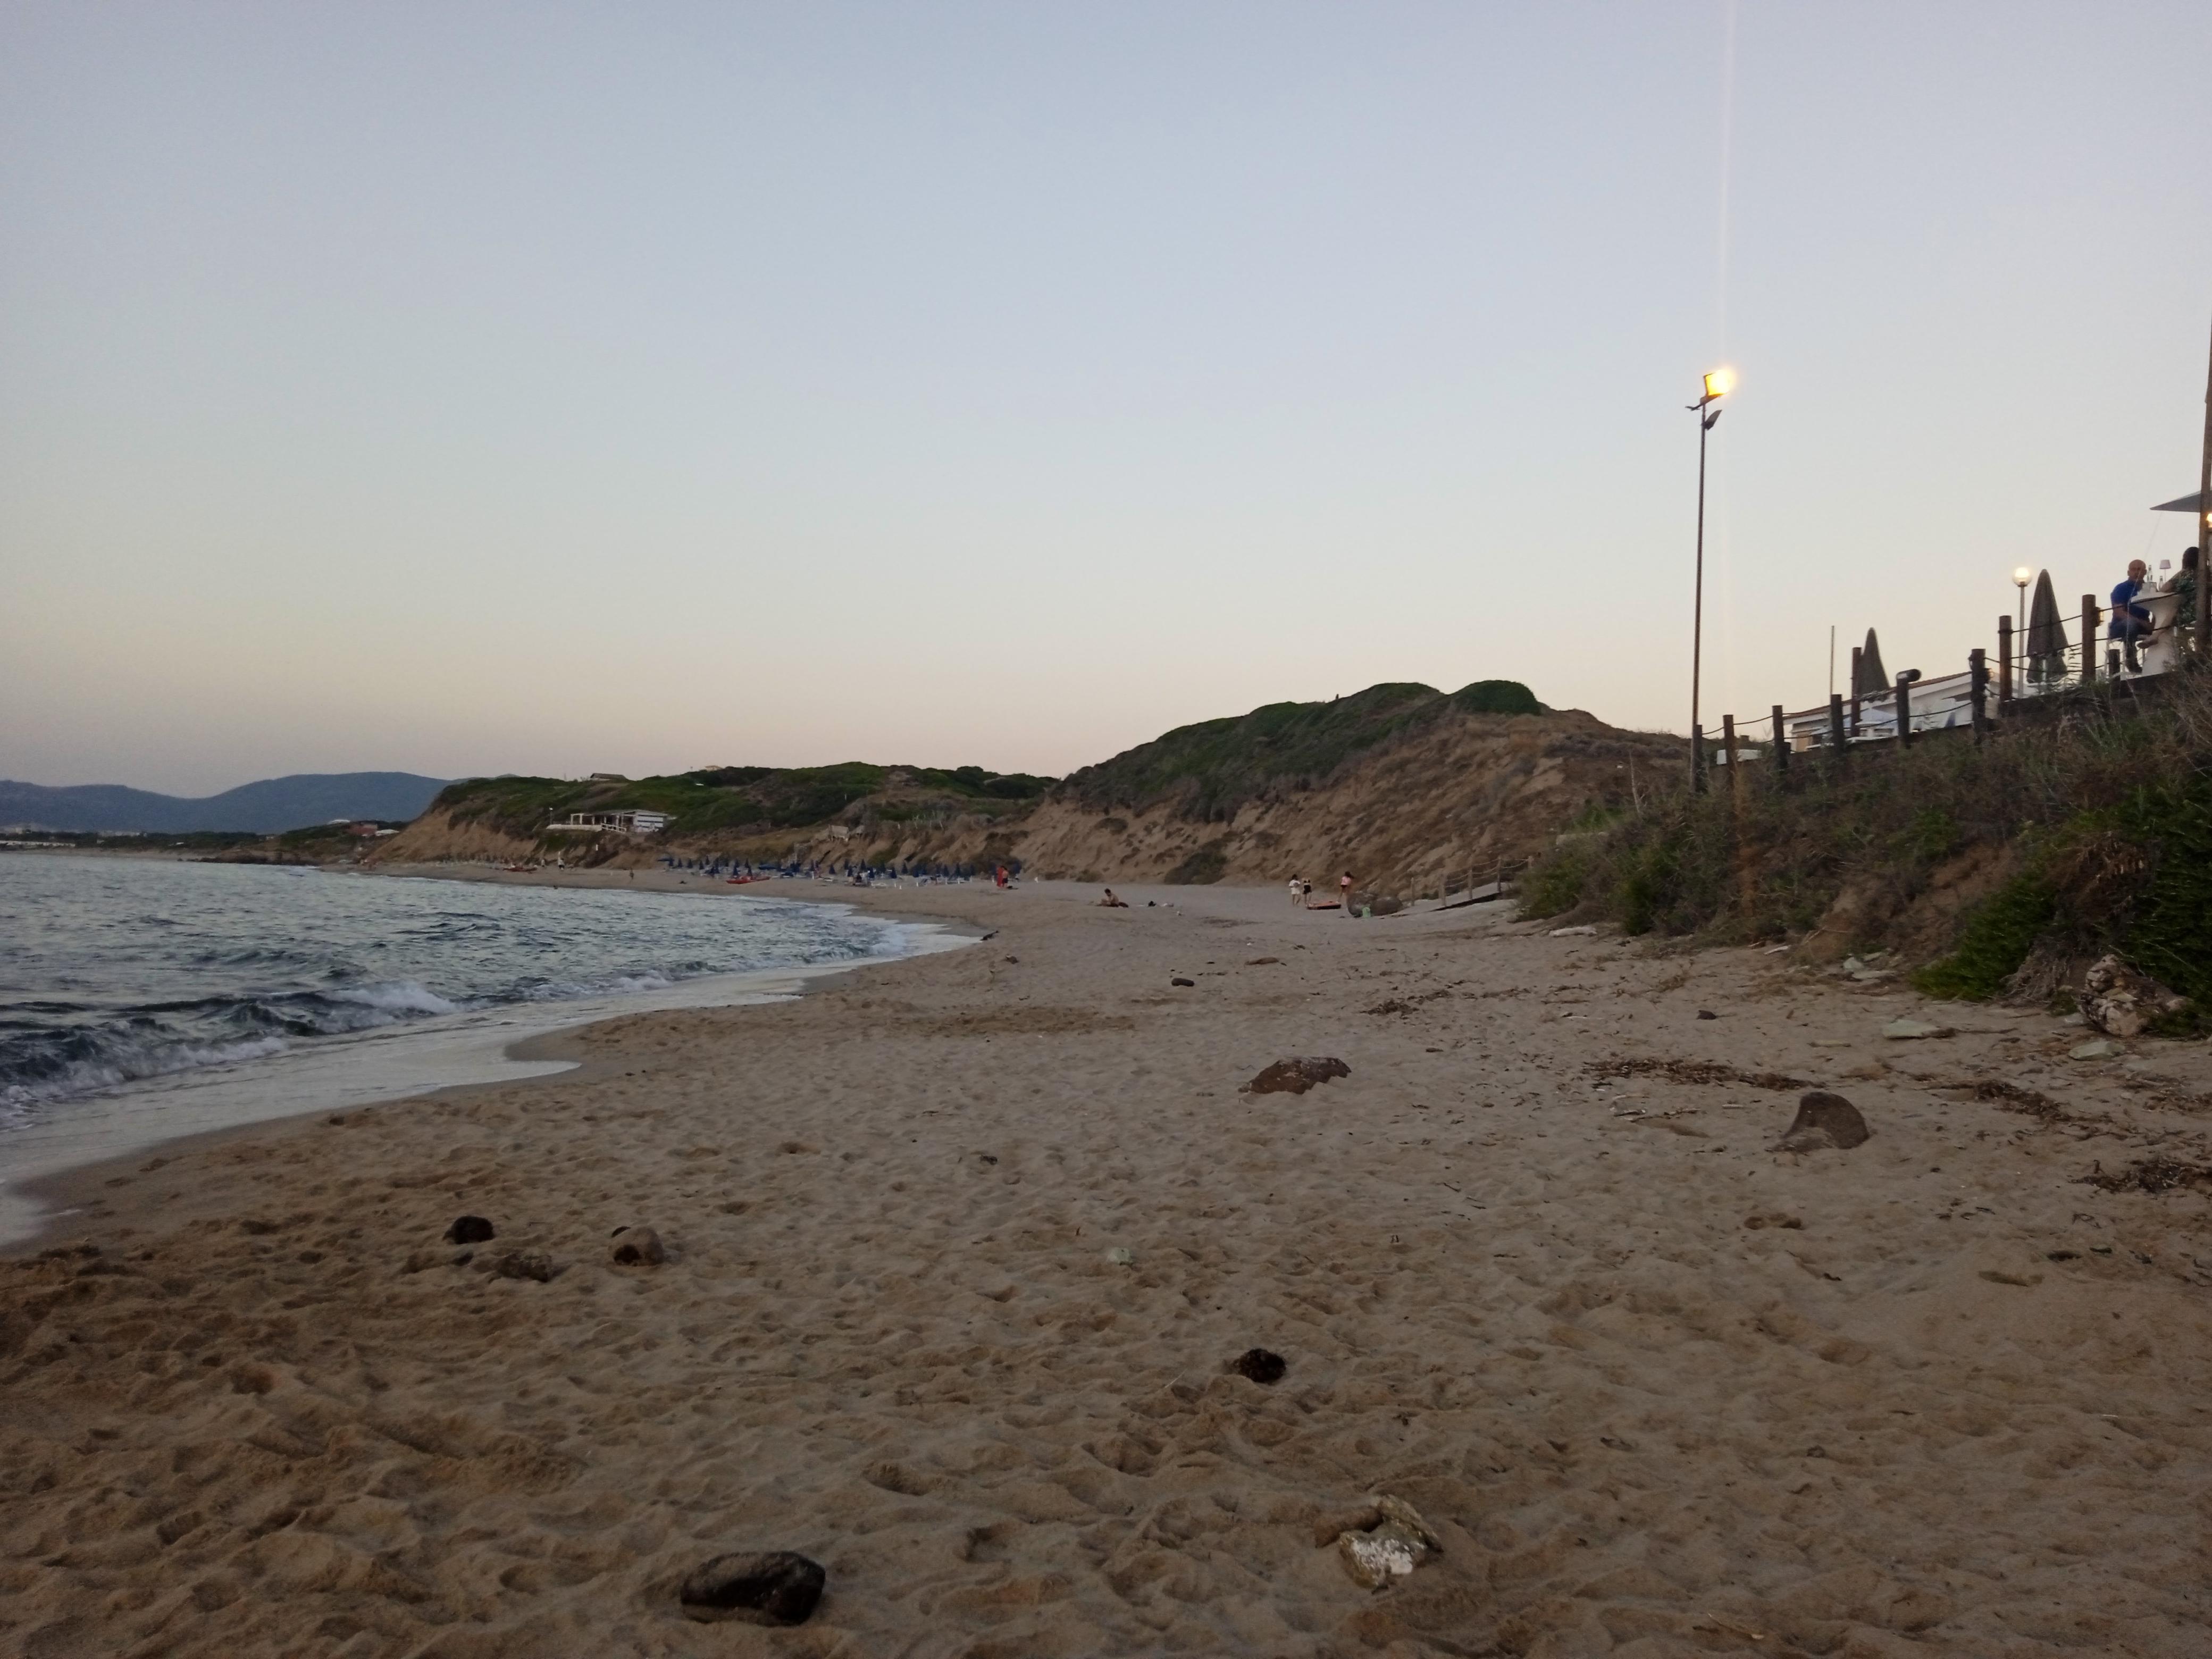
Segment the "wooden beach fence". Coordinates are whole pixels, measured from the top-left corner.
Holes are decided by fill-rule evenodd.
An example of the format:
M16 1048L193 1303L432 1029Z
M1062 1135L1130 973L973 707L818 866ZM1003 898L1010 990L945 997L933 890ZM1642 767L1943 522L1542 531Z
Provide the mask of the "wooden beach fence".
M2100 630L2111 614L2094 594L2083 594L2076 622L2081 637L2069 641L2063 625L2057 629L2057 648L2030 658L2032 629L2023 633L2008 613L1996 619L1994 660L1989 647L1974 647L1959 672L1929 678L1911 672L1887 678L1872 629L1864 646L1852 647L1850 694L1832 692L1825 705L1794 711L1773 704L1767 720L1771 733L1764 748L1741 732L1734 714L1722 715L1718 742L1708 750L1703 729L1692 730L1697 759L1728 768L1731 796L1746 786L1740 765L1771 758L1771 777L1778 785L1787 784L1792 755L1816 751L1840 760L1857 747L1893 744L1908 747L1926 732L1951 729L1970 731L1981 742L1999 728L2004 711L2022 702L2100 681ZM2148 665L2138 678L2154 678L2164 669ZM2176 617L2174 626L2191 627L2192 617ZM2190 641L2194 651L2205 649L2200 639Z

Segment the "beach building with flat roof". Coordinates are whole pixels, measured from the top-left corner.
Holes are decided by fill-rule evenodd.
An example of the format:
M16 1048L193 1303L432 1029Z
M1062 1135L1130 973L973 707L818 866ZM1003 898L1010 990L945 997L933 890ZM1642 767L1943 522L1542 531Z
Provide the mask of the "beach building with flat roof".
M576 811L548 825L549 832L618 833L640 836L660 834L666 827L669 815L658 811L628 810L600 812Z

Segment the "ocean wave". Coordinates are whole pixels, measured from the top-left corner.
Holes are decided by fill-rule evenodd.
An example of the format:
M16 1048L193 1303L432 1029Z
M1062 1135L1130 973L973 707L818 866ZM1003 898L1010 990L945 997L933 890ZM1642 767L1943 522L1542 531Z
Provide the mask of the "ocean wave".
M410 980L337 990L198 1000L145 1006L64 1025L11 1030L0 1036L0 1109L15 1109L94 1093L143 1079L244 1061L286 1051L295 1040L349 1034L462 1011L461 1006Z
M458 1012L462 1006L441 996L414 981L401 981L318 994L332 1001L388 1012L401 1017L407 1015L436 1016Z
M905 954L902 927L836 908L779 900L707 904L673 896L328 880L308 886L240 878L233 867L81 866L64 861L0 868L0 898L46 924L7 948L9 986L0 986L0 1121L43 1103L99 1093L143 1079L255 1060L299 1045L506 1006L658 994L692 978Z
M247 1061L286 1051L291 1045L284 1036L270 1036L227 1042L134 1042L126 1032L81 1033L80 1052L57 1066L39 1068L41 1075L10 1078L0 1073L0 1117L15 1117L32 1106L98 1092L151 1078Z

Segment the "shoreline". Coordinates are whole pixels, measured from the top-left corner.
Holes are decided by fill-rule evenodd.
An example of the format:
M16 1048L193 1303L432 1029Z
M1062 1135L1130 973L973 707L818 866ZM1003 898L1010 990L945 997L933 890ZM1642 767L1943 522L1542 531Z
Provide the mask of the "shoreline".
M0 1270L1 1465L22 1473L0 1531L0 1647L258 1656L319 1648L359 1659L465 1644L480 1659L637 1650L672 1655L1249 1652L1290 1659L1753 1652L2191 1655L2203 1629L2199 1506L2212 1455L2197 1397L2212 1346L2208 1194L2087 1185L2148 1157L2207 1159L2205 1044L2126 1043L2108 1061L2069 1060L2079 1033L2044 1015L1941 1005L1741 949L1679 955L1458 912L1352 921L1258 889L1123 889L1133 908L1097 909L1095 889L853 890L860 904L974 927L988 946L889 963L768 1006L632 1014L563 1034L583 1070L408 1101L188 1148L107 1194L116 1210L69 1247ZM821 1562L829 1591L806 1627L777 1634L688 1621L673 1587L709 1556L773 1548ZM1346 1578L1329 1527L1378 1491L1418 1508L1443 1550L1379 1595ZM1874 1133L1852 1151L1778 1152L1802 1084L1847 1095ZM1293 1054L1340 1057L1350 1072L1303 1095L1241 1093L1261 1066ZM646 1225L666 1247L657 1267L611 1261L612 1230ZM457 1214L489 1218L496 1241L463 1250L440 1241ZM1952 1037L1887 1041L1899 1014L1942 1018ZM1231 1370L1255 1346L1287 1363L1271 1387Z
M265 1131L275 1134L303 1121L537 1079L552 1079L586 1066L560 1040L599 1023L674 1008L758 1006L804 994L810 985L848 973L960 946L959 934L925 918L884 915L900 927L906 948L899 955L694 976L653 990L495 1005L463 1013L314 1039L280 1054L155 1076L62 1103L64 1115L49 1125L0 1134L6 1166L0 1181L0 1260L50 1246L85 1220L104 1218L104 1190L150 1155L155 1167L193 1147L216 1146ZM694 884L647 882L636 887L708 896L763 897L740 889L714 892ZM522 885L630 888L629 882L525 878ZM434 866L385 871L325 872L435 879ZM150 1109L179 1127L149 1130L141 1115ZM784 894L779 898L854 910L849 903ZM356 1083L351 1075L366 1067L376 1080ZM532 1028L510 1036L502 1029L518 1024ZM277 1095L313 1097L271 1103Z

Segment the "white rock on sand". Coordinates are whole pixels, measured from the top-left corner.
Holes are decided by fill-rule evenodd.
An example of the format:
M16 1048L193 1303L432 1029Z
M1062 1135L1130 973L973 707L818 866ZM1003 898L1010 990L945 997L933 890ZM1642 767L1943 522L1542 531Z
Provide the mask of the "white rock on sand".
M1545 939L1463 911L1364 923L1279 910L1277 893L1170 889L1102 911L1091 890L837 892L835 896L1001 929L1004 944L866 970L779 1006L639 1015L577 1036L582 1072L222 1137L75 1178L66 1243L0 1268L0 1651L42 1655L1092 1654L2201 1654L2203 1499L2212 1471L2203 1191L2107 1192L2077 1179L2148 1154L2203 1159L2206 1055L2153 1045L2148 1078L2066 1068L2049 1025L1962 1034L1844 1085L1878 1133L1846 1155L1771 1153L1805 1086L1831 1086L1866 1030L1863 995L1749 951L1648 960L1629 941ZM708 1558L780 1550L822 1564L829 1589L806 1625L785 1632L687 1620L677 1589ZM1313 1531L1378 1491L1416 1504L1443 1548L1378 1594L1356 1587ZM1283 1054L1341 1055L1351 1073L1303 1095L1237 1092ZM609 1233L649 1216L669 1265L616 1266ZM498 1238L466 1267L439 1236L459 1212L491 1218ZM1617 1116L1586 1066L1636 1077L1650 1109ZM1272 1387L1226 1369L1257 1345L1289 1362ZM486 1251L550 1263L545 1281L479 1271Z

